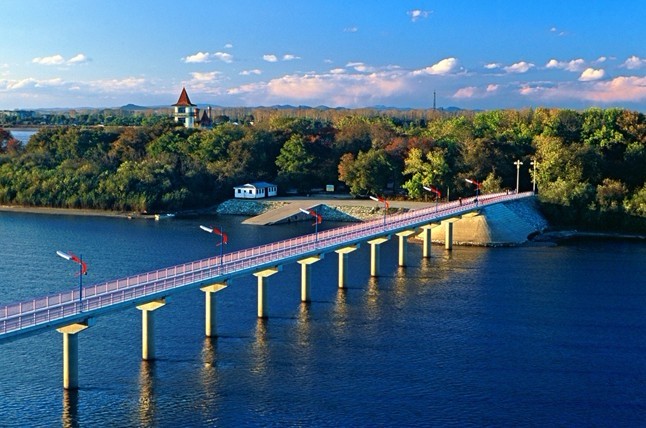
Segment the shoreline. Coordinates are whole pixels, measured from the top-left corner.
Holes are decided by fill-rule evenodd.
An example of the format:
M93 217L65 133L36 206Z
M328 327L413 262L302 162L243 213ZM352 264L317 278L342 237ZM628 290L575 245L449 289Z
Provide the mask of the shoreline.
M0 205L0 212L28 213L33 214L67 215L87 216L106 217L117 217L126 218L143 217L143 215L135 213L129 212L86 209L65 208L43 207L34 207L18 206Z
M5 212L37 214L85 216L104 217L131 219L154 219L156 214L144 214L133 212L84 209L44 207L32 207L20 206L0 205L0 213ZM571 230L551 230L542 232L531 238L528 242L557 242L578 239L607 239L640 241L646 241L646 235L634 233L616 232L603 232ZM209 214L214 214L215 210L211 207L200 210L194 210L186 211L187 216L198 213ZM178 216L184 217L184 213L178 211ZM228 214L218 213L222 216Z

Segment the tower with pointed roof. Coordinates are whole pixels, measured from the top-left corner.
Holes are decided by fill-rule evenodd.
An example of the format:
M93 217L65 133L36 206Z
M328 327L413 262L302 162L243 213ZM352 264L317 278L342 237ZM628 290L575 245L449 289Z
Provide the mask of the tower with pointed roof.
M173 104L174 110L174 119L176 123L182 123L187 128L193 128L196 126L199 119L199 110L196 105L192 104L184 87L183 88L177 103Z

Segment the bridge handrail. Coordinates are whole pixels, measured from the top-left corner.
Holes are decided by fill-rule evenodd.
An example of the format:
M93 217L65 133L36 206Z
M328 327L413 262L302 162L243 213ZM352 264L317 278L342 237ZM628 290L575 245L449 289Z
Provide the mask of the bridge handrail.
M28 326L77 313L79 309L86 311L100 308L122 302L139 297L219 276L229 276L242 270L313 251L322 250L374 236L396 232L406 227L426 222L431 223L433 219L491 204L503 199L508 201L529 196L531 192L510 195L503 193L481 195L478 199L467 202L455 201L422 209L389 216L385 227L382 218L323 231L316 234L310 234L227 253L220 257L212 257L173 266L89 286L83 288L82 309L79 305L79 289L73 290L0 307L0 335L12 330L8 330L10 320L17 321L18 329L24 325L23 321L31 321Z

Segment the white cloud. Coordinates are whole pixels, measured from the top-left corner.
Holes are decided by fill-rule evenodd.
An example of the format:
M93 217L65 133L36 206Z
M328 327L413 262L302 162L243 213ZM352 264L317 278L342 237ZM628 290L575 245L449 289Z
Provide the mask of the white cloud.
M214 59L222 61L226 63L233 63L233 57L231 54L224 52L218 52L212 53L204 52L199 52L195 54L190 55L182 59L185 63L209 63Z
M342 68L337 68L330 70L330 73L333 74L342 74L346 72L346 70Z
M521 87L519 92L523 95L536 97L536 99L562 102L565 101L584 101L607 104L615 103L636 102L641 102L646 101L646 77L628 76L620 76L608 81L572 82L565 82L552 86L546 86L539 84L526 84Z
M495 84L489 84L486 89L487 92L490 93L498 91L499 87L499 85Z
M646 77L626 76L621 76L605 82L595 82L592 89L584 93L585 98L596 101L607 102L646 101Z
M118 92L126 90L138 89L142 87L147 81L143 78L137 77L128 77L120 79L109 79L93 81L87 84L92 87L96 90L103 92Z
M233 57L231 54L222 52L215 52L213 55L215 58L226 63L232 63L233 61Z
M604 56L600 56L596 61L598 63L604 63L607 59L608 58Z
M184 63L205 63L210 62L210 54L205 52L199 52L197 53L183 58Z
M418 70L413 71L413 75L421 75L425 74L432 75L445 75L450 73L456 69L458 62L456 58L449 58L443 59L437 63L431 66L425 67L424 69Z
M551 59L546 65L545 67L548 68L563 69L572 72L579 72L585 68L585 61L582 59L576 59L566 62L562 61L558 61L555 59Z
M344 28L343 32L354 33L358 31L358 28L355 26L350 27Z
M235 95L250 103L257 104L269 104L290 102L303 103L315 105L322 104L337 106L363 106L386 102L384 98L395 97L412 93L419 88L412 82L407 73L400 71L386 71L367 74L361 73L340 73L289 75L273 79L268 82L259 82L239 86L228 90L228 95Z
M415 22L420 19L424 19L428 17L432 12L433 11L417 9L414 9L407 12L407 13L411 18L411 22Z
M233 44L229 43L225 44L224 47L225 49L229 49L233 48Z
M559 36L563 36L566 35L566 32L558 29L555 27L551 27L550 30L550 32L555 34Z
M259 69L253 69L249 70L244 70L239 73L240 75L247 76L254 75L258 75L262 74L262 71Z
M69 64L80 64L89 62L89 58L87 58L85 54L80 53L75 56L71 58L66 62Z
M640 69L641 67L646 65L646 59L642 59L634 55L630 57L623 63L623 66L627 68L632 70L635 69Z
M485 64L484 68L485 68L490 70L500 68L502 65L499 63L487 63L489 64Z
M365 64L362 62L351 62L346 64L346 67L352 68L357 71L363 73L369 73L375 71L374 67L369 66Z
M59 54L56 54L58 55L54 55L45 57L37 57L32 59L32 62L37 64L44 65L59 65L64 64L65 60L63 56Z
M530 70L530 69L534 67L534 64L523 61L520 61L520 62L504 67L504 70L509 73L524 73Z
M455 98L473 98L476 93L477 88L473 86L469 86L469 87L460 88L453 96Z
M285 54L282 59L284 60L282 61L289 61L293 60L300 59L300 57L292 54Z
M221 73L217 71L213 71L211 72L192 72L191 75L194 80L205 82L217 80L216 79L221 76Z
M266 54L262 57L264 61L271 62L276 62L278 61L278 57L276 55L272 54Z
M89 62L89 58L83 53L80 53L67 60L60 54L44 57L37 57L32 59L32 63L49 66L54 65L74 65L81 64Z
M604 77L605 73L604 69L600 69L586 68L588 69L584 70L578 80L581 81L591 81L598 80Z

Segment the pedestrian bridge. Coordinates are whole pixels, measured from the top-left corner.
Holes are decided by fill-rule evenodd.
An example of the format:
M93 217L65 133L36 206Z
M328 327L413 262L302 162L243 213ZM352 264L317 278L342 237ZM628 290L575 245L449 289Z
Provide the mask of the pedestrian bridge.
M381 219L337 228L228 253L218 256L88 286L79 289L0 307L0 342L54 328L63 334L64 356L63 384L66 389L78 388L77 369L78 333L89 327L95 317L122 309L135 307L142 311L142 359L148 360L154 359L154 310L164 306L166 297L178 292L198 288L205 292L205 336L215 336L215 293L226 287L232 278L252 274L258 278L258 317L267 318L267 278L279 272L283 265L294 262L301 264L301 301L309 302L310 273L311 265L323 258L325 254L336 252L338 256L338 287L345 288L347 257L363 243L369 244L371 249L370 276L379 276L380 246L394 235L399 239L399 266L405 266L407 262L407 239L415 234L423 240L423 257L430 257L431 228L445 225L445 249L452 250L453 222L462 217L476 215L481 208L501 203L534 196L532 192L516 194L497 194L481 195L478 200L457 201L396 215L385 216Z

